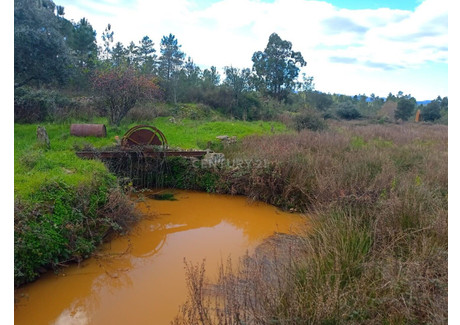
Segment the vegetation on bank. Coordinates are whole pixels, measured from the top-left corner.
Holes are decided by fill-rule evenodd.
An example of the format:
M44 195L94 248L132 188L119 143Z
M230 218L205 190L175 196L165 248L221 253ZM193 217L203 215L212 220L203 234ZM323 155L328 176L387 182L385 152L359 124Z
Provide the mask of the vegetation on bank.
M278 285L266 287L266 272L253 268L255 264L240 265L240 273L224 273L220 285L225 285L227 290L223 297L227 303L226 317L245 317L249 323L276 321L284 325L305 321L313 323L339 323L345 320L350 323L417 323L444 322L447 318L447 127L441 125L415 124L364 125L360 123L329 122L328 129L321 131L282 132L282 125L262 122L205 122L159 118L152 123L168 134L187 132L193 124L197 137L179 136L169 143L196 148L223 131L239 129L246 134L261 132L240 139L237 143L221 147L228 161L224 164L195 165L182 158L171 158L166 181L169 186L243 195L290 209L307 212L313 219L313 233L302 234L297 254L289 254L289 262L278 265L270 275L270 282ZM52 147L48 150L37 145L35 139L36 125L15 125L15 283L19 285L36 277L43 268L56 267L70 260L79 260L90 254L108 231L126 229L125 216L131 213L115 179L100 162L75 158L74 147L88 145L101 147L113 144L113 137L131 126L108 127L108 138L80 138L69 136L69 124L46 124ZM231 304L237 298L252 300L256 295L268 298L251 307ZM200 309L192 302L187 308L195 308L195 316L204 308L210 316L215 307L203 298ZM201 323L188 315L177 318L179 323ZM272 134L278 128L280 134Z
M14 195L15 199L14 230L15 234L14 239L15 254L14 265L15 286L35 279L40 273L50 268L56 268L60 265L72 261L79 261L89 256L111 229L126 230L128 225L135 218L131 206L118 187L116 177L107 171L103 163L99 161L84 161L75 157L74 142L82 143L83 139L74 141L69 135L69 127L62 125L46 125L51 142L51 149L39 145L36 138L37 125L15 125ZM95 142L105 142L100 139L94 139Z
M284 251L277 249L270 262L263 256L243 259L236 269L224 265L217 284L211 292L218 295L219 299L207 296L205 289L204 266L186 265L190 297L176 320L176 324L217 324L232 323L265 324L269 323L284 324L408 324L447 323L448 236L447 231L448 191L447 158L447 127L437 125L360 125L339 123L322 132L303 131L299 133L245 138L235 146L226 148L225 152L228 159L243 158L249 161L268 160L268 165L241 166L220 172L215 184L216 191L242 194L257 199L307 212L312 219L313 229L307 233L301 233L296 243Z
M40 145L36 138L37 124L15 124L14 181L15 215L15 286L33 280L45 269L57 267L65 262L78 261L89 256L110 231L125 231L136 218L130 203L124 195L116 178L101 161L93 160L84 160L77 157L75 152L78 148L91 147L101 148L115 145L115 135L122 136L126 131L140 122L107 128L108 136L104 138L87 137L83 138L70 135L70 124L60 124L52 123L42 124L46 129L50 139L50 149ZM166 134L170 145L185 148L206 148L209 142L219 141L214 137L224 134L241 137L250 134L265 134L286 131L285 126L281 123L230 121L211 122L161 117L144 123L155 125ZM104 123L105 119L100 119L96 122Z

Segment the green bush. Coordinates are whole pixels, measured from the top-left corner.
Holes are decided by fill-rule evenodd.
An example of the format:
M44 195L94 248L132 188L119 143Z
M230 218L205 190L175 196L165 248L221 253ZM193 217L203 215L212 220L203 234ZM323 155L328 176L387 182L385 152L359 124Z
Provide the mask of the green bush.
M75 107L76 104L68 98L57 92L43 89L35 89L24 87L15 89L14 95L14 117L15 123L31 123L47 121L53 118L57 108L68 107Z
M416 105L415 99L411 98L412 99L403 98L398 101L396 110L395 111L394 115L395 119L400 119L404 121L407 121L413 114L415 109L415 105Z
M327 125L323 118L322 118L317 114L311 111L304 111L294 117L294 126L297 131L300 131L304 129L308 129L313 131L317 131L326 129Z
M441 118L441 105L436 101L432 101L422 108L421 112L423 122L424 121L433 121L437 120Z
M39 274L38 269L43 268L54 267L60 263L70 260L80 260L87 257L99 242L109 227L96 218L97 212L105 203L107 199L107 188L103 186L92 186L78 189L58 181L45 184L29 197L28 203L15 202L15 286L35 279Z
M344 103L340 103L338 108L337 110L337 114L340 118L344 119L349 120L357 119L361 117L361 114L355 106L350 102L346 102Z
M46 121L49 117L56 106L54 96L54 92L50 92L45 90L34 90L27 88L15 89L14 98L14 108L15 122L29 123Z
M174 188L199 190L209 192L215 192L219 176L215 170L211 168L202 168L200 162L193 162L192 160L181 157L169 157L166 162L166 170L164 176L164 186Z
M81 260L89 257L94 250L102 241L107 232L114 230L123 232L135 218L131 203L122 195L111 177L106 177L101 179L97 179L91 184L71 186L60 180L46 182L26 199L17 198L15 202L14 229L14 276L15 286L34 280L39 274L41 269L55 268L64 263Z

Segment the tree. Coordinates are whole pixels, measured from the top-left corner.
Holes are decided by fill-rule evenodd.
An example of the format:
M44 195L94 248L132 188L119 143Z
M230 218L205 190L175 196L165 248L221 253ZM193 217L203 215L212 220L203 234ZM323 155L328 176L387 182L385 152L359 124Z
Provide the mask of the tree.
M220 76L218 72L217 71L216 67L212 66L211 66L210 70L206 68L203 72L202 77L202 82L203 88L212 88L217 86L220 82Z
M425 121L434 121L441 118L441 106L440 101L436 100L433 100L424 107L423 108L421 112L422 118Z
M306 99L307 103L311 105L313 107L321 111L325 111L332 106L333 102L332 96L328 94L322 92L316 91L312 91L307 93Z
M390 92L387 97L386 100L387 101L392 101L396 102L397 101L397 97L395 96Z
M243 104L251 104L246 101L242 102L243 97L245 99L244 94L250 90L250 80L251 72L249 68L242 69L242 70L232 67L224 67L226 77L224 81L224 85L228 86L231 90L233 95L233 101L230 114L233 117L235 113L234 110L243 108L242 118L246 119L248 112L249 107Z
M299 90L305 92L309 92L313 91L315 87L314 82L314 77L312 76L306 76L306 74L304 73L302 73L302 82L299 82L297 87L298 87Z
M291 42L283 40L275 33L270 35L267 46L264 51L258 51L254 53L252 57L253 65L253 69L256 73L259 89L266 91L270 95L280 100L286 99L288 94L294 89L296 85L295 81L298 76L300 68L307 64L300 52L293 51Z
M198 93L201 80L201 70L193 61L189 56L187 61L184 65L182 69L178 72L177 91L177 97L181 101L199 101L199 95Z
M91 66L94 66L94 62L97 57L96 32L92 27L86 18L82 18L79 22L74 24L73 32L71 37L68 42L70 47L74 52L77 62L78 67L82 68Z
M173 34L169 34L169 36L163 36L160 45L160 51L161 55L159 59L159 74L163 81L164 87L166 91L167 98L171 100L175 103L177 102L177 86L179 78L179 71L183 63L186 54L179 50L182 45L178 45L178 41Z
M90 87L89 76L95 68L97 61L97 54L96 33L87 19L83 18L77 23L73 23L71 32L67 38L67 43L69 46L76 65L74 66L71 80L72 84L79 89L84 89Z
M111 24L108 24L104 31L102 35L103 46L101 50L102 56L103 56L105 60L109 60L112 51L111 50L111 44L112 44L114 40L113 39L114 31L111 30Z
M297 86L298 90L298 93L305 107L307 106L307 94L312 92L314 89L314 85L313 80L315 79L311 76L307 77L305 73L302 73L302 82L299 82Z
M111 50L111 59L112 65L116 66L120 66L127 65L128 61L127 56L128 52L121 42L117 42L113 48Z
M369 108L372 113L374 114L379 110L380 110L384 103L384 98L381 98L373 93L370 96L370 104Z
M440 103L441 109L447 111L448 109L448 97L443 97L445 98L442 98ZM440 96L437 97L440 98Z
M413 115L416 103L414 98L409 99L405 98L401 98L398 102L397 107L395 111L395 119L401 119L404 121L406 121Z
M151 74L155 72L156 66L156 59L157 57L155 53L154 44L152 40L148 36L144 36L140 42L139 40L139 45L137 48L136 57L136 61L139 66L140 71L145 74Z
M65 11L64 13L65 10L63 6L57 5L56 8L56 15L61 17L65 15Z
M183 74L186 78L189 85L190 86L197 87L201 77L201 70L193 61L190 57L189 57L182 70Z
M185 55L181 50L180 52L181 45L178 45L178 41L173 34L169 34L169 36L163 36L160 45L160 51L161 55L159 59L160 65L160 76L164 79L168 81L172 78L173 73L177 70L182 66Z
M133 41L131 41L126 49L126 54L125 52L127 64L136 68L137 68L137 56L138 48Z
M224 67L226 77L223 84L229 86L233 91L236 98L240 94L245 91L250 91L250 80L251 72L249 68L241 69L236 68L232 67Z
M93 80L93 88L104 100L108 108L108 116L110 124L115 125L119 125L122 119L139 100L146 99L152 99L160 97L159 89L155 80L138 74L132 67L125 67L121 66L103 70L96 71Z
M65 21L65 19L54 14L55 8L54 2L50 0L34 1L36 0L15 0L14 17L14 68L15 88L35 81L41 83L48 83L55 82L61 84L68 79L70 70L66 68L72 64L72 58L67 44L61 30L62 25L60 20Z

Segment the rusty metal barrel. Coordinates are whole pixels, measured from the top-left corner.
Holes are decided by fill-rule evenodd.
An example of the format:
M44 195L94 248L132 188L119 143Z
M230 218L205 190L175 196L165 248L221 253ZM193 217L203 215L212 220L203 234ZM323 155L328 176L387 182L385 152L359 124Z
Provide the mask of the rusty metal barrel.
M70 134L74 136L79 136L84 137L89 136L102 137L106 137L107 133L106 128L104 124L71 124L70 129Z

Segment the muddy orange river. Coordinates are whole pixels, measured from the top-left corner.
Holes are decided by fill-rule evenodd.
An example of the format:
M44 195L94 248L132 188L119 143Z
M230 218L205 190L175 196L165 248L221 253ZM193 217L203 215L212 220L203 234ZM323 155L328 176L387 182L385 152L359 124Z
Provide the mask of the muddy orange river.
M44 274L40 279L15 291L15 324L169 324L178 313L180 305L185 301L187 293L185 280L184 259L195 264L205 259L207 276L210 281L216 281L218 265L230 256L235 260L247 252L251 253L261 241L276 232L288 233L297 229L305 222L303 216L283 212L272 206L258 202L249 202L246 198L187 191L173 190L177 201L161 201L148 199L136 200L136 205L144 217L127 235L116 238L104 246L94 256L78 265L73 265L61 270L57 275L53 272Z

